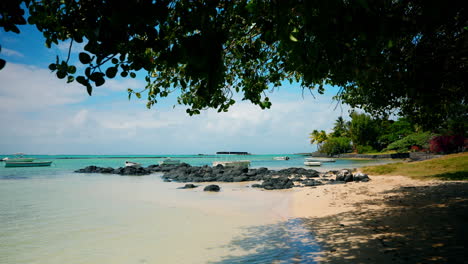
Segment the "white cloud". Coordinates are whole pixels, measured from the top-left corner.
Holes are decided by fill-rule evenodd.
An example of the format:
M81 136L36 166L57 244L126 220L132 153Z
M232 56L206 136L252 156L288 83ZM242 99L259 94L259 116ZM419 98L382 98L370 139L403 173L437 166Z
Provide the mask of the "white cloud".
M0 110L5 112L14 111L30 111L47 108L47 107L77 103L84 100L86 96L82 86L74 83L68 85L65 80L58 79L50 71L32 66L9 63L0 72L0 78L1 82L0 89Z
M57 45L56 46L58 50L64 54L68 54L68 52L70 48L70 41L63 41L65 42L61 42ZM84 51L85 42L83 41L82 43L74 42L73 43L71 49L71 53L78 53Z
M106 80L105 84L101 87L108 89L112 91L119 91L126 92L128 88L134 89L136 91L142 90L145 88L146 84L142 81L135 79L128 78L122 79L118 78L120 79L112 79ZM125 95L125 93L122 94Z
M7 152L86 154L163 154L186 153L213 153L220 150L247 151L254 153L285 153L309 151L313 149L308 142L308 133L314 129L329 129L340 114L340 110L334 111L335 104L331 103L331 97L320 97L315 101L310 95L303 100L299 92L295 97L282 92L273 93L270 97L273 103L272 109L264 110L247 102L239 102L226 113L218 113L214 110L203 111L199 116L187 116L184 106L177 106L174 110L171 106L157 105L154 109L148 110L137 100L128 101L124 90L117 96L101 95L87 96L81 86L66 84L64 80L59 80L47 70L9 63L5 69L0 72L0 121L3 125L0 131L0 150ZM110 82L114 88L121 84Z
M24 56L25 55L17 51L5 48L2 48L1 51L1 53L7 56L18 57L23 58Z

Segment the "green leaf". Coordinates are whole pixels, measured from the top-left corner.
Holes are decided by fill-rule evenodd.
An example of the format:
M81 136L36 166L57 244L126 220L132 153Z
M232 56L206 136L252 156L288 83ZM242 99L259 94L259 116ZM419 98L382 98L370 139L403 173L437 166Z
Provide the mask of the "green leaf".
M82 64L87 64L91 62L91 58L89 54L82 52L80 53L79 54L79 59Z
M76 67L72 65L70 66L68 66L68 73L73 74L76 72Z
M132 93L133 95L133 90L129 88L127 89L128 93L128 98L130 101L131 98Z
M289 37L290 39L290 40L294 42L298 42L297 38L295 38L291 33Z
M131 72L130 75L131 78L135 78L136 76L137 75L133 72Z
M119 62L117 58L112 58L111 62L114 64L117 64Z
M59 70L56 74L59 79L62 79L66 77L67 73L65 71Z
M86 85L88 82L84 76L78 76L76 79L77 82L81 84L86 86Z
M128 72L124 71L122 73L121 71L121 75L120 73L121 77L125 77L124 78L128 76Z
M98 78L95 82L96 86L100 86L104 84L105 83L105 79L102 77Z
M0 59L0 70L4 68L6 64L6 61L2 59Z
M135 92L136 97L140 99L141 98L141 94L137 92L136 94Z
M109 67L106 71L106 76L109 78L114 78L116 76L117 72L117 67Z
M70 83L74 81L76 79L72 76L68 76L67 79L67 83Z
M15 33L19 34L20 32L20 31L16 25L12 25L11 27L10 25L10 30Z
M393 41L391 40L389 40L387 46L388 48L392 48L393 46Z
M87 91L90 97L92 94L92 87L88 82L86 85Z
M95 73L91 74L90 79L91 80L95 82L96 86L100 86L104 84L105 83L104 74L100 72L93 72Z

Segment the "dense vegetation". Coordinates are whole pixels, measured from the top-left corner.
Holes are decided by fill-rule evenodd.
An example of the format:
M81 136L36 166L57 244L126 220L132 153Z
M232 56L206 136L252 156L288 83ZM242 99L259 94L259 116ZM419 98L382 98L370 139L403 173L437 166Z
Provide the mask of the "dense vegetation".
M466 135L457 131L440 130L436 133L422 130L419 126L410 122L407 118L400 118L394 122L394 120L374 118L367 114L353 111L350 115L350 121L345 121L342 116L337 119L331 132L327 134L324 130L319 131L315 130L310 134L310 140L311 144L317 144L319 151L328 155L333 155L350 152L361 153L373 153L382 151L386 152L431 151L435 153L453 153L463 150ZM438 133L445 133L445 135L439 135Z
M384 0L323 0L305 1L301 0L281 1L253 0L200 0L116 1L11 0L0 2L0 27L9 32L21 33L17 25L34 24L43 34L48 47L70 39L70 50L75 43L86 43L78 57L84 68L71 65L70 54L65 58L57 58L49 67L59 78L78 82L86 87L89 94L108 79L117 77L135 77L137 72L146 72L145 93L128 91L138 97L146 94L149 107L173 91L180 91L178 103L187 105L189 114L195 114L208 107L226 111L235 102L232 98L233 93L240 92L244 99L267 109L271 104L265 92L281 85L283 81L296 81L306 90L324 91L324 84L341 87L337 99L377 116L384 116L390 111L395 111L426 128L444 128L446 120L461 119L466 121L468 90L466 85L468 38L468 16L466 1L460 0L451 1L417 0L404 1ZM381 147L370 142L359 142L375 148ZM5 64L5 60L0 59L0 70ZM366 129L364 126L351 129Z

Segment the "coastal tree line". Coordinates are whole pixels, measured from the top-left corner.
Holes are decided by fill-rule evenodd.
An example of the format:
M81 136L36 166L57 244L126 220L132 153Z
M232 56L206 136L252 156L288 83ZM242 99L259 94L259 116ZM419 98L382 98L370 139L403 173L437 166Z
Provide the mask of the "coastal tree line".
M129 89L127 95L146 98L148 108L157 104L160 99L174 92L178 94L177 103L187 106L187 112L191 115L210 107L225 112L235 103L233 93L239 93L246 100L264 109L270 107L271 103L266 92L280 86L286 81L297 82L305 92L323 93L327 86L341 87L336 99L382 119L389 111L402 116L426 130L439 129L445 120L459 118L467 120L466 102L468 95L466 74L468 70L468 12L465 0L444 1L426 0L397 1L393 0L293 0L289 1L263 0L199 0L118 1L10 0L0 2L0 28L7 32L20 33L20 25L34 25L43 35L48 48L68 40L70 52L64 57L57 57L48 67L58 78L82 84L90 95L98 87L113 78L135 78L137 73L145 75L146 86L136 91ZM71 50L78 43L83 43L84 48L74 60ZM0 69L5 66L6 60L0 57ZM374 148L381 146L369 144Z
M332 156L333 155L352 152L360 153L396 152L421 151L439 153L451 153L461 151L465 148L466 128L467 122L457 122L457 120L447 120L444 124L443 128L431 131L425 130L416 123L411 122L409 118L403 117L394 120L386 118L375 118L365 113L360 113L352 110L349 116L350 120L348 122L341 116L337 118L330 133L327 133L323 130L314 130L309 134L310 144L317 144L319 152Z

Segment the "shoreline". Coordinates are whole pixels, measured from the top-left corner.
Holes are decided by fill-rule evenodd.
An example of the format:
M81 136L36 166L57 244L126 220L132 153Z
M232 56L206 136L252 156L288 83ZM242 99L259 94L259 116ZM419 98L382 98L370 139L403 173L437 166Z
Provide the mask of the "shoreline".
M365 183L349 183L341 185L328 185L315 188L298 190L293 193L292 217L302 219L303 224L307 227L322 250L314 254L314 260L320 263L458 263L465 261L464 245L468 242L468 231L464 228L468 214L468 183L456 181L417 180L402 176L370 176L372 181Z
M463 245L468 244L468 231L465 227L468 216L468 182L431 180L420 180L402 176L370 176L370 181L354 182L353 178L360 172L354 172L349 183L346 179L347 172L342 175L338 172L328 176L299 168L276 171L254 169L241 171L233 170L225 170L221 167L214 168L182 166L174 169L154 167L164 175L160 177L164 180L172 180L171 185L191 182L202 185L219 184L226 193L217 203L220 207L226 197L236 198L248 196L267 205L268 214L290 228L286 237L294 241L289 247L301 239L300 235L295 241L294 228L303 227L308 231L298 233L312 235L313 239L300 245L318 249L301 253L298 259L311 260L321 263L462 263L466 258ZM288 185L282 185L271 191L265 183L273 179L283 179L288 181ZM263 179L265 190L252 187L252 179L259 181ZM303 181L314 183L316 177L323 181L328 181L332 184L304 184ZM247 178L239 180L232 180L241 176ZM212 198L221 198L213 194ZM304 174L299 179L297 174ZM270 203L273 197L276 202ZM202 192L201 188L194 192ZM330 176L335 179L331 182Z

